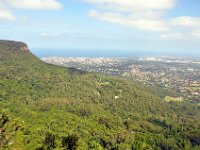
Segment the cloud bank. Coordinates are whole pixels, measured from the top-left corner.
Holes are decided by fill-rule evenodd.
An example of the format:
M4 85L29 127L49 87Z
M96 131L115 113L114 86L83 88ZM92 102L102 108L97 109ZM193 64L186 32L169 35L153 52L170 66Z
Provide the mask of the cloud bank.
M63 5L56 0L0 0L0 21L4 20L11 21L15 20L15 16L13 15L12 10L18 9L33 10L57 10L62 9Z
M95 18L99 20L130 27L142 30L161 32L160 38L165 39L182 39L184 36L182 32L186 32L194 37L199 37L200 22L200 18L196 17L188 16L179 16L172 18L167 17L167 12L174 9L177 4L177 0L84 0L85 2L93 4L95 9L89 11L89 16ZM180 29L183 31L176 30Z
M107 9L121 11L127 11L131 12L145 10L162 10L169 9L173 8L175 4L175 0L84 0L87 2L95 4L103 7Z
M56 0L5 0L5 4L6 4L12 7L12 8L21 9L42 9L53 10L57 10L62 8L62 5Z

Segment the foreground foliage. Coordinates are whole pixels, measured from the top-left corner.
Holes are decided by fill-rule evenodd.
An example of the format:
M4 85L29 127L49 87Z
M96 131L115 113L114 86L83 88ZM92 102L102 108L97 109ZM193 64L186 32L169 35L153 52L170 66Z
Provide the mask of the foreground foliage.
M168 95L161 94L155 95L155 91L123 79L96 74L83 72L72 68L68 68L60 67L43 63L29 52L25 51L19 51L5 50L1 46L0 51L0 147L3 149L34 149L41 150L60 149L73 150L77 149L82 150L90 149L99 150L107 149L112 150L117 149L122 150L129 149L144 150L148 149L167 150L191 149L195 150L200 149L200 106L187 102L175 102L173 101L167 102L161 98Z

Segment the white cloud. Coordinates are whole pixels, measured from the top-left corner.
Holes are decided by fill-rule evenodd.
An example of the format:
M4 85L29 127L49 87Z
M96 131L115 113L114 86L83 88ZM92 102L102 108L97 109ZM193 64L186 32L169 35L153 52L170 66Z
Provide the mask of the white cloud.
M184 39L184 35L186 32L189 37L200 37L200 31L195 29L200 28L200 18L189 16L179 16L172 18L166 18L166 14L169 9L173 9L175 7L178 0L84 0L82 1L97 5L96 10L89 11L89 16L100 20L116 24L132 27L137 29L144 30L163 32L160 37L160 38L168 40L177 40ZM181 28L182 32L179 30L180 33L176 33L178 28Z
M200 29L198 29L192 32L192 36L196 37L196 38L200 39Z
M103 7L107 9L113 10L124 11L128 11L145 10L162 10L169 9L173 8L175 4L175 0L84 0L87 2L95 4Z
M175 7L176 1L177 0L83 0L89 3L95 4L100 11L94 10L89 12L89 16L96 18L100 20L105 21L112 23L119 24L135 28L144 30L157 31L161 31L161 32L170 30L167 20L163 19L163 15L164 16L166 11Z
M45 32L40 34L42 35L40 36L47 37L59 37L61 35L58 33L53 33Z
M169 33L167 34L161 34L161 36L159 36L163 39L168 40L176 40L183 39L183 37L184 37L182 33Z
M195 27L193 28L198 27L200 26L200 18L193 17L187 16L183 16L175 18L174 18L169 21L169 24L173 26L189 27Z
M13 8L20 9L42 9L57 10L62 8L62 5L56 0L4 0L6 4Z
M11 10L20 9L25 9L42 10L57 10L62 8L63 7L61 3L60 3L56 0L0 0L0 21L4 21L7 20L7 21L11 21L15 20L16 17L14 15Z
M94 10L92 11L90 11L89 15L92 17L105 21L112 23L119 24L132 27L139 28L137 29L142 29L154 31L166 31L170 29L166 26L165 27L165 22L163 20L155 19L147 19L140 17L132 15L126 15L126 16L119 13L105 12L107 13L100 13Z
M1 20L6 21L4 20L9 21L14 21L15 20L15 16L9 11L5 9L0 9L0 21L3 21Z
M164 33L160 35L160 38L164 40L187 40L187 41L189 40L200 39L200 29L196 29L196 30L191 31L193 32L188 32L180 33L182 32L176 33Z

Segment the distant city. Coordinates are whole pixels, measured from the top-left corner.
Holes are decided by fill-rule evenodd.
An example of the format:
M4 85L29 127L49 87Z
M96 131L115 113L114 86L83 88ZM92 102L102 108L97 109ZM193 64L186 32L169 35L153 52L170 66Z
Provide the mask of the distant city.
M111 75L124 77L135 81L140 82L145 85L153 87L160 87L173 90L182 95L176 99L181 100L188 100L194 102L200 102L200 60L196 59L185 58L165 56L160 57L149 57L127 58L105 58L101 57L97 58L77 57L45 57L41 59L48 63L62 66L71 67L90 72L94 72Z

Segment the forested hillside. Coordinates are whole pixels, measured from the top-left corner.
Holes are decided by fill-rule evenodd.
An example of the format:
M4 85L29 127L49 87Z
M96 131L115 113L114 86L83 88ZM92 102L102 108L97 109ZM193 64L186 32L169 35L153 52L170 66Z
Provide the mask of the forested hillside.
M60 67L44 63L30 52L26 44L20 42L4 41L0 41L0 149L18 149L29 150L34 149L41 150L60 149L73 150L77 149L82 150L101 150L105 149L110 150L147 150L178 150L182 149L189 150L196 150L200 149L200 106L187 102L166 102L160 97L154 94L155 91L121 78L85 72L71 68Z

